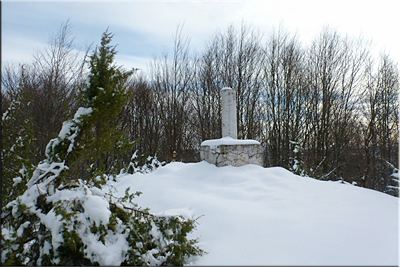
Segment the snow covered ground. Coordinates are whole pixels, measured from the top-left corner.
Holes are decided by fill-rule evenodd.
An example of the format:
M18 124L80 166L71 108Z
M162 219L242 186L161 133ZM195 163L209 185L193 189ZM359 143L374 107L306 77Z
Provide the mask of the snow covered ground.
M297 176L282 168L264 168L254 165L218 167L203 161L199 163L171 163L149 174L136 174L119 176L116 182L111 182L118 191L117 195L123 196L126 188L130 187L132 192L140 191L144 193L135 200L142 207L149 207L153 213L181 214L187 217L194 218L205 215L198 220L199 226L190 237L200 237L199 247L210 253L191 260L187 264L202 265L399 265L398 198L382 193L339 182L323 181Z

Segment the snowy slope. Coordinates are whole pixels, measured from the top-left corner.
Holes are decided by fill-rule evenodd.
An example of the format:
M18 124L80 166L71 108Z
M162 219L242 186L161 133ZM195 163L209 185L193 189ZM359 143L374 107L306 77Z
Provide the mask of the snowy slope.
M210 253L199 258L193 259L187 264L204 265L398 265L398 198L375 191L337 182L329 182L296 176L282 168L264 168L253 165L238 167L216 167L203 161L199 163L171 163L149 174L144 175L140 173L118 177L117 182L112 182L121 197L127 187L131 187L131 192L142 191L142 195L135 200L141 207L150 207L153 213L179 214L196 218L204 214L198 221L198 227L191 237L200 237L199 246Z

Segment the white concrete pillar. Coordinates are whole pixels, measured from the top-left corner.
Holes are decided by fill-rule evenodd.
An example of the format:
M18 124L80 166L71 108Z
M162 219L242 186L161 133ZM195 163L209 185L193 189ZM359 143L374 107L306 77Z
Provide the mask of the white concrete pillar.
M222 124L222 137L226 137L228 136L232 138L237 139L237 131L236 108L236 91L231 88L227 87L225 87L221 89L221 98L222 104L221 102L222 108L221 106L222 112L221 110Z

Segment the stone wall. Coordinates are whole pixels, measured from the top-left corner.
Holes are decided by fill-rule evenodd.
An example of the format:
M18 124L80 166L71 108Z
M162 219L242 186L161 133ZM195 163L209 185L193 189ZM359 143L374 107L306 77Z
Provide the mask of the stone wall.
M254 164L262 166L263 164L263 150L261 145L257 144L239 144L229 145L221 144L215 147L204 145L201 146L200 155L202 160L204 160L219 167L231 165L232 166L242 166L248 164Z

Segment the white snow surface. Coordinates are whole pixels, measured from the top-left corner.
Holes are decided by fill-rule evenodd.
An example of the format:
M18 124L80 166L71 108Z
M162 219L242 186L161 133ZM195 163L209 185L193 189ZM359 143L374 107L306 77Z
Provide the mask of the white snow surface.
M249 139L245 139L243 140L239 139L235 139L231 137L227 136L219 139L216 139L206 140L201 143L201 146L210 146L211 149L215 149L217 146L222 145L238 145L255 144L259 145L260 144L258 141Z
M280 167L266 168L254 165L218 167L203 161L186 164L177 162L171 163L148 174L136 173L132 175L120 175L116 182L110 181L116 188L118 196L123 196L126 188L130 187L131 193L140 191L144 194L134 199L141 207L151 207L151 213L178 214L191 218L198 218L198 228L191 234L190 238L200 237L198 245L209 253L203 256L190 259L187 265L399 265L398 198L386 194L345 183L326 181L320 181L310 178L297 176Z

